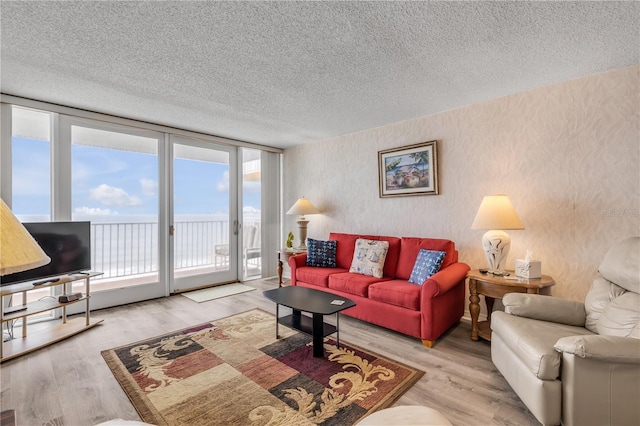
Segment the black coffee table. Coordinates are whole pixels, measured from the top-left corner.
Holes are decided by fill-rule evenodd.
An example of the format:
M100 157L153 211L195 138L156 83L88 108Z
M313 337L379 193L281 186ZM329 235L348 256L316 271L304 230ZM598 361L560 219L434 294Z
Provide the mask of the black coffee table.
M312 335L313 341L313 357L324 357L323 338L336 332L337 338L337 343L339 347L339 312L357 305L354 301L329 293L309 288L297 286L286 286L262 292L266 297L276 303L276 338L279 338L278 331L278 323ZM287 306L294 311L290 316L279 317L279 305ZM324 323L323 316L336 313L336 326ZM302 311L312 313L312 318L301 314ZM341 300L342 304L334 303Z

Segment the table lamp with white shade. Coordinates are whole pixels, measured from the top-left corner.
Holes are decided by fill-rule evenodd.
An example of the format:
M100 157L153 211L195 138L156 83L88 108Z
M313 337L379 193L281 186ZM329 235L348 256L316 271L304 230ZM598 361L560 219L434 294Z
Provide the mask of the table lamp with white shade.
M520 230L525 228L507 195L501 194L484 197L473 222L471 229L485 229L489 230L483 236L482 241L483 247L488 263L490 272L502 273L509 253L511 241L510 236L503 230Z
M305 218L304 214L318 214L319 212L313 204L308 200L304 197L300 197L294 204L287 212L288 215L300 215L300 218L296 222L298 225L298 229L300 244L295 248L302 250L306 250L307 226L309 221Z
M0 199L0 276L16 273L32 269L48 264L51 260L45 253L31 235L16 217L2 199Z

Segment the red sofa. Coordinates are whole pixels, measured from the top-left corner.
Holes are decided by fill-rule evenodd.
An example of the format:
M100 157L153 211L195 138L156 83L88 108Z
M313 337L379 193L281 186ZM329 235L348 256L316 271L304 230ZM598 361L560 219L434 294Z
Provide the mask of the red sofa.
M356 302L356 307L345 310L344 314L421 339L425 346L432 347L436 339L460 320L464 312L465 298L465 278L470 266L458 261L458 254L453 241L441 239L357 235L353 234L331 233L328 240L337 240L336 255L336 268L326 268L306 266L307 253L289 257L292 285L314 288L348 298ZM389 241L389 246L382 279L349 272L357 238ZM430 277L420 286L408 282L418 254L421 248L430 250L445 251L446 255L439 271Z

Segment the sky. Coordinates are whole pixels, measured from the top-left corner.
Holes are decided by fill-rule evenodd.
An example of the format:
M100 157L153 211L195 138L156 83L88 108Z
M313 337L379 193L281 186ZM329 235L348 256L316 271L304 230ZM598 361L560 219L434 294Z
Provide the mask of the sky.
M158 215L158 159L156 155L84 145L72 144L72 208L75 219L85 219L85 215L115 218L119 216ZM174 159L174 215L214 214L229 213L229 181L228 164L182 159ZM46 141L14 137L12 147L13 181L12 208L17 215L48 215L51 189L50 143ZM260 210L260 185L247 183L243 186L244 211L255 212Z

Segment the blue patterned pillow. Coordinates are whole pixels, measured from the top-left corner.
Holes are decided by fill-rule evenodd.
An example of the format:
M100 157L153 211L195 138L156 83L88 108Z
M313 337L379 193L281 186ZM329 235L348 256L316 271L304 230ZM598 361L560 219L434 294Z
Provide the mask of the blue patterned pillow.
M308 266L332 268L336 268L336 253L337 241L322 241L309 238L307 240L307 256L306 265Z
M447 252L421 249L418 255L408 282L419 285L422 285L425 280L434 274L438 272Z

